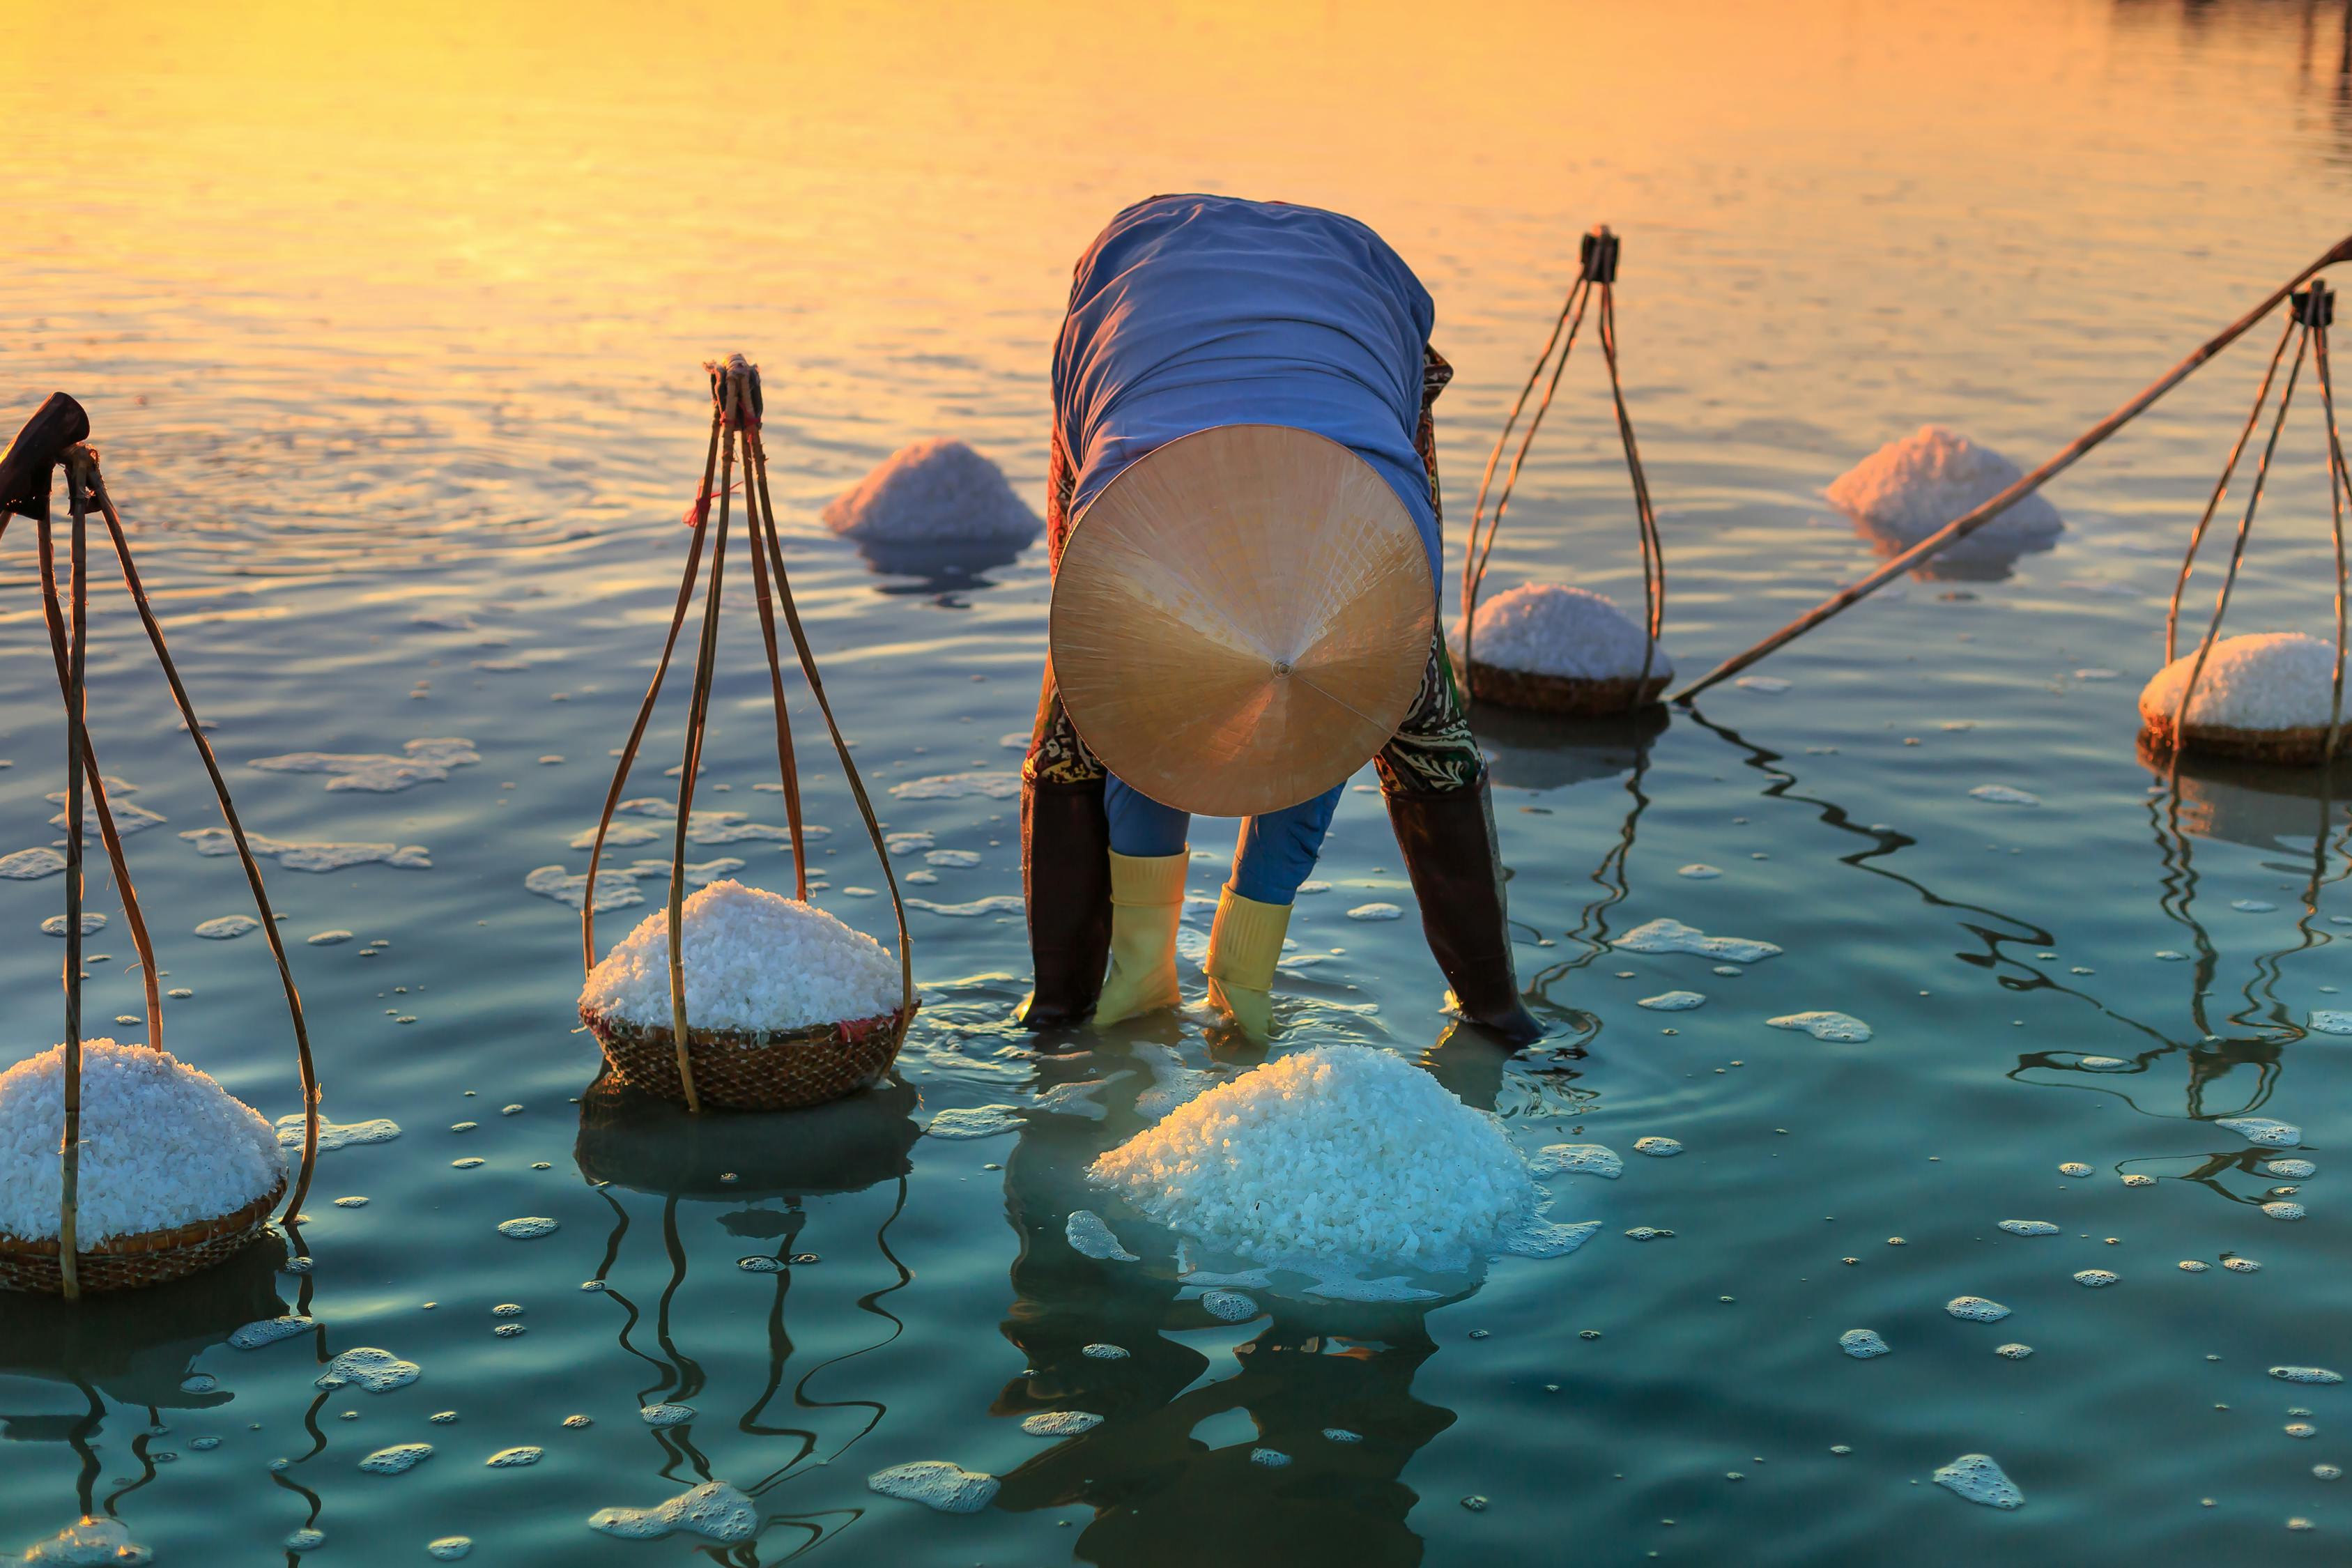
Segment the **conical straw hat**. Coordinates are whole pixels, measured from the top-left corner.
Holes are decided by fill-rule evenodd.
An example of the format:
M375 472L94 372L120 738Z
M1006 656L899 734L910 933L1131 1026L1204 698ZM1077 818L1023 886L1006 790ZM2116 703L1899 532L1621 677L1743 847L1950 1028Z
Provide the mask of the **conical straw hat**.
M1171 806L1206 816L1253 816L1296 805L1344 782L1393 736L1414 698L1432 650L1435 595L1423 541L1390 485L1362 458L1332 440L1290 426L1240 425L1209 429L1164 445L1123 469L1081 514L1064 548L1051 602L1050 651L1055 679L1075 728L1107 767L1144 795Z

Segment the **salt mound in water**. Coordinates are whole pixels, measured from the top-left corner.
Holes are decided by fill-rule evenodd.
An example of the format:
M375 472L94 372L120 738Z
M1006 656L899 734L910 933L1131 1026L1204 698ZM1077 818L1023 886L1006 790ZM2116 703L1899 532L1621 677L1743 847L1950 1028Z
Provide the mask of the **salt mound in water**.
M1886 444L1843 475L1824 492L1831 503L1850 515L1894 535L1906 543L1916 543L2020 479L2022 472L2002 455L1945 427L1928 425L1908 437ZM2063 519L2050 501L2037 492L2023 498L1970 536L1981 544L2021 551L2046 545L2063 530Z
M2259 756L2281 762L2317 762L2330 717L2336 663L2333 644L2298 633L2263 633L2225 638L2215 643L2200 675L2184 720L2189 749ZM2138 700L2140 716L2151 741L2169 745L2173 716L2195 658L2194 650L2163 668L2145 685Z
M766 1035L816 1025L872 1018L895 1012L900 1002L898 963L878 942L814 906L723 879L692 893L682 906L688 1022L694 1028ZM578 1002L583 1012L638 1027L667 1028L671 1022L667 911L652 912L594 967Z
M84 1248L118 1237L169 1228L229 1215L274 1191L284 1179L284 1161L270 1124L205 1074L163 1052L99 1038L83 1041L78 1235ZM58 1236L59 1193L58 1154L63 1123L63 1046L58 1046L0 1072L0 1232L27 1240Z
M914 443L898 451L824 508L821 519L835 534L877 543L1008 542L1026 545L1041 531L1042 521L1016 496L999 467L961 440L938 437Z
M1552 584L1523 584L1479 604L1473 625L1471 653L1479 663L1507 670L1583 680L1633 680L1642 675L1646 638L1643 631L1608 597L1584 589ZM1671 679L1675 668L1661 645L1649 668L1653 679ZM1457 658L1462 644L1462 625L1457 619L1449 636Z
M1326 1046L1277 1059L1208 1090L1092 1164L1088 1180L1117 1191L1139 1210L1184 1234L1245 1258L1320 1272L1380 1260L1441 1271L1464 1268L1496 1250L1532 1218L1541 1194L1496 1121L1463 1104L1426 1073L1389 1052L1368 1047Z
M26 1563L48 1565L144 1564L153 1562L152 1551L132 1540L121 1521L103 1516L84 1516L75 1524L26 1549L20 1560Z

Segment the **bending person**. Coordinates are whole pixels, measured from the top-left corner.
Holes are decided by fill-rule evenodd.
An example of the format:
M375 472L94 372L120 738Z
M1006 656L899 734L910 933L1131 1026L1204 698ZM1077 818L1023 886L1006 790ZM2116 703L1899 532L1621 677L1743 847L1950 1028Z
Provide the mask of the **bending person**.
M1212 1002L1255 1039L1271 1034L1271 981L1297 889L1312 869L1345 779L1373 759L1433 951L1462 1016L1517 1044L1542 1032L1519 999L1486 769L1465 719L1436 618L1443 543L1430 407L1452 370L1427 344L1434 310L1428 292L1391 248L1360 221L1308 207L1190 195L1156 198L1119 213L1078 263L1055 358L1047 534L1055 580L1053 645L1023 775L1023 866L1035 983L1022 1016L1034 1025L1114 1021L1179 1003L1175 955L1192 813L1246 816L1205 960Z

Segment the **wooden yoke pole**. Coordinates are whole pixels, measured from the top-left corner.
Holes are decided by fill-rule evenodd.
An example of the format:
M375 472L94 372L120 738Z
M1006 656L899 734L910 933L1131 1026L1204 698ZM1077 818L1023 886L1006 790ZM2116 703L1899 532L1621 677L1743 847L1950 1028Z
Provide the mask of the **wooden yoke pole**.
M2352 237L2347 237L2277 288L2256 305L2054 456L2003 490L1766 638L1724 662L1673 696L1672 701L1686 705L1702 691L1738 673L1990 521L2089 452L2261 321L2322 269L2352 258Z

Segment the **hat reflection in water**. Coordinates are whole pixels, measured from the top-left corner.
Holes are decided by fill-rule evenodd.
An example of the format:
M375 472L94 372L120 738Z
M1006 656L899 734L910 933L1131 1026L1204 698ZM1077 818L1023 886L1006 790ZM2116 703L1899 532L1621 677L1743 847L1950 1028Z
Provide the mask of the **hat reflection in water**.
M1055 575L1046 685L1024 778L1024 869L1037 985L1024 1012L1031 1023L1115 1022L1179 1003L1174 957L1192 813L1246 816L1205 962L1212 1002L1242 1034L1262 1042L1274 1032L1270 986L1297 889L1312 870L1341 787L1375 756L1433 942L1465 1013L1518 1039L1540 1032L1517 999L1484 774L1435 633L1439 518L1427 404L1451 374L1428 348L1433 302L1403 261L1360 222L1311 208L1208 196L1160 197L1120 213L1079 264L1056 353L1049 533Z

